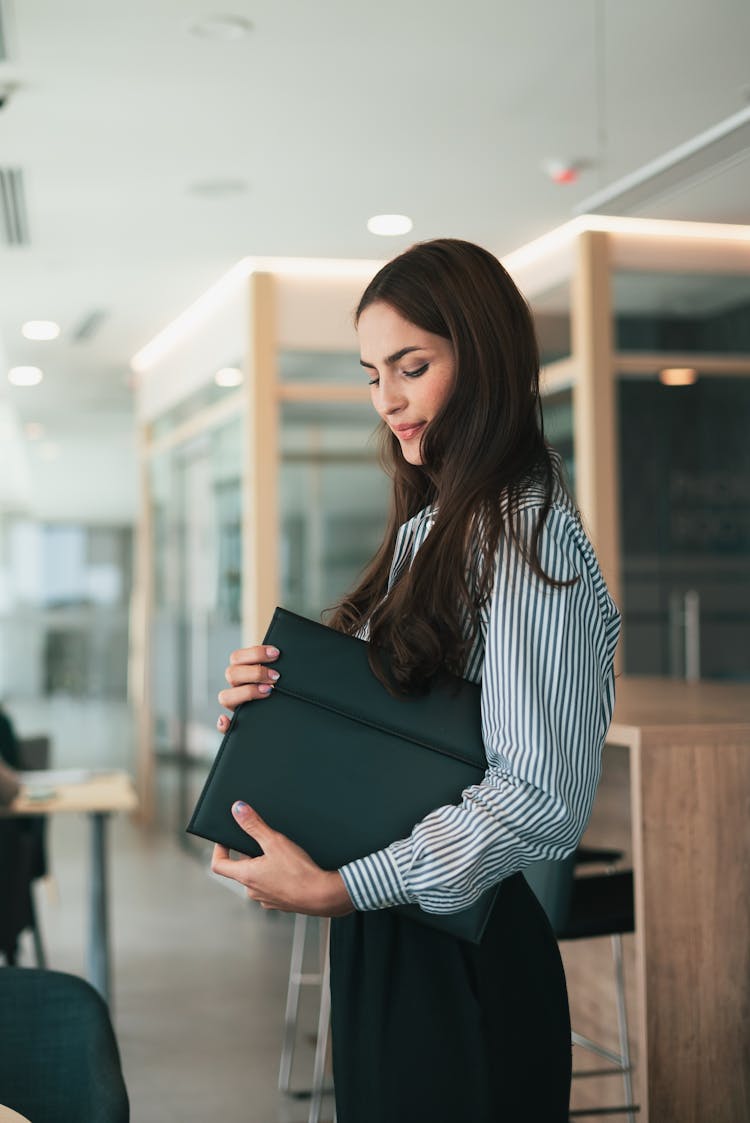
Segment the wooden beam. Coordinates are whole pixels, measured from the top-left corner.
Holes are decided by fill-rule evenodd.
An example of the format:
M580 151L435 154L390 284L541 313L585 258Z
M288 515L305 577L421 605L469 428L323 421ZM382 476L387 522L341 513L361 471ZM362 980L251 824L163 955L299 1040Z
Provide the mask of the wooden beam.
M265 273L253 273L248 280L248 339L245 377L246 399L246 416L243 475L242 572L242 620L243 644L250 645L261 641L279 597L279 514L278 491L279 451L279 411L276 354L276 307L273 276Z
M576 379L576 364L573 357L565 357L542 366L540 370L540 388L542 396L555 393L561 390L572 388Z
M677 354L663 353L619 353L614 356L614 367L618 375L652 374L666 368L695 368L701 376L750 376L750 357L742 357L735 355L726 355L704 354L694 352Z
M352 385L336 383L289 382L277 384L277 394L280 401L302 402L370 402L370 391L367 385Z
M574 435L574 456L576 471L576 497L586 526L595 548L602 571L614 600L620 603L619 476L618 433L616 391L613 362L613 335L607 234L588 230L579 237L576 269L573 281L572 331L573 351L577 375L573 389Z

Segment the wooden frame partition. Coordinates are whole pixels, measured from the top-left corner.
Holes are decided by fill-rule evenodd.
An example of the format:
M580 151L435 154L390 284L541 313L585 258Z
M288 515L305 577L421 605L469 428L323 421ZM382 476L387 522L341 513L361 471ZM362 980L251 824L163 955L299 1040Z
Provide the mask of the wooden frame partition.
M614 842L600 816L593 845L621 845L632 854L635 888L635 936L626 940L627 982L635 1001L630 1018L636 1061L636 1097L644 1123L676 1119L691 1123L745 1123L750 1117L750 1042L748 1032L750 937L747 884L750 757L747 692L743 686L620 677L610 745L628 747L629 785L606 795L630 801L630 838ZM572 387L577 498L612 595L621 604L622 582L620 519L618 379L653 377L665 367L696 368L700 378L750 377L750 354L617 350L613 283L616 272L729 277L750 276L750 228L588 216L509 256L509 269L530 301L556 291L564 278L571 282L571 354L543 370L543 391ZM581 956L574 963L581 1031L593 1035L615 1017L607 995L602 1003ZM581 1107L622 1101L596 1080L575 1083ZM592 948L591 962L604 971Z
M243 421L241 548L242 552L241 641L244 646L259 642L280 595L279 486L281 409L284 402L337 403L368 402L367 386L319 382L281 382L277 360L281 347L341 350L354 343L349 313L361 289L379 263L369 262L335 263L330 273L321 265L319 279L308 261L297 274L284 259L278 259L278 272L270 260L266 268L248 267L244 277L236 267L237 281L220 303L213 301L197 319L199 326L173 338L160 351L159 346L138 380L140 502L131 621L130 695L136 707L137 773L141 822L153 823L156 809L150 627L154 612L154 534L150 472L154 458L237 416ZM233 354L242 354L242 385L219 400L198 406L156 436L156 421L211 380L211 372ZM305 303L306 284L312 299ZM169 337L174 324L163 333ZM145 352L153 354L153 342Z
M595 544L601 569L615 602L620 602L620 569L617 424L613 361L612 322L609 246L606 233L588 230L578 238L573 283L572 331L574 372L573 394L574 444L578 504L592 540Z
M243 559L242 614L243 644L249 645L261 642L263 629L278 599L279 544L278 539L278 499L279 413L276 354L276 315L273 276L267 273L254 273L248 280L248 342L245 384L246 388L246 422L244 446L245 465L243 497L242 553Z

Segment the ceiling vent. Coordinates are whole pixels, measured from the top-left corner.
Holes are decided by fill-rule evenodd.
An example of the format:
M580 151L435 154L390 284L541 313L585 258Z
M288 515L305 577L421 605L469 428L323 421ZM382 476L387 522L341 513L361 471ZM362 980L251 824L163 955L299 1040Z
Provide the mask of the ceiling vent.
M6 244L10 246L29 245L29 236L23 174L22 170L17 168L0 168L0 209Z
M93 309L81 319L71 333L71 338L73 342L78 343L88 342L97 334L108 315L107 309Z
M723 120L716 125L609 186L585 199L575 208L574 213L626 214L693 184L724 171L750 156L750 106Z
M17 40L12 0L0 0L0 62L10 61L16 54L15 46Z
M6 4L0 0L0 61L7 61L9 57L9 52L6 34L7 23Z

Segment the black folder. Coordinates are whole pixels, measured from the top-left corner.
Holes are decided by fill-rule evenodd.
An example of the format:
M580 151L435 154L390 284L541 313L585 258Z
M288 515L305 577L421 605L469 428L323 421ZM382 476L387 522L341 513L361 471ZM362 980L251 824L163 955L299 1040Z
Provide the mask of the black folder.
M277 607L263 642L282 652L274 664L281 676L269 698L241 705L234 714L187 828L191 833L255 858L263 851L235 822L230 808L237 799L249 803L269 825L302 846L323 869L334 869L409 835L414 825L433 809L448 804L460 804L463 789L482 780L487 765L481 733L480 686L447 674L425 696L398 698L389 693L369 668L367 643ZM475 943L480 941L499 886L493 886L471 907L453 914L429 913L412 904L395 907L412 919Z

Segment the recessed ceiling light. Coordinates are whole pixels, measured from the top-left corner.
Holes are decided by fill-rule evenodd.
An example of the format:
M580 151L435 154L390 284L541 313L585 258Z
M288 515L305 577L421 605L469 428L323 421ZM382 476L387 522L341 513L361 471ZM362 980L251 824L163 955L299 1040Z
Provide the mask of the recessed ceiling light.
M685 386L692 385L697 381L698 375L698 371L693 368L665 368L659 372L659 379L665 386Z
M32 366L19 366L11 368L8 372L8 380L13 384L17 386L33 386L39 384L43 378L43 373L40 368Z
M41 440L45 435L45 427L41 423L35 422L27 422L24 426L24 432L27 439L31 441Z
M26 339L37 341L44 341L56 339L60 334L60 327L56 322L48 320L31 320L24 323L21 330L23 335Z
M367 228L371 233L383 236L391 236L405 234L411 231L413 224L412 220L408 216L396 214L382 214L371 217L367 223Z
M200 18L191 23L188 29L191 34L199 38L221 41L227 41L238 40L249 35L253 29L253 24L248 20L240 16L230 15L215 15Z
M223 387L235 387L241 385L243 378L242 370L238 368L227 367L219 370L215 373L214 378L217 385Z

